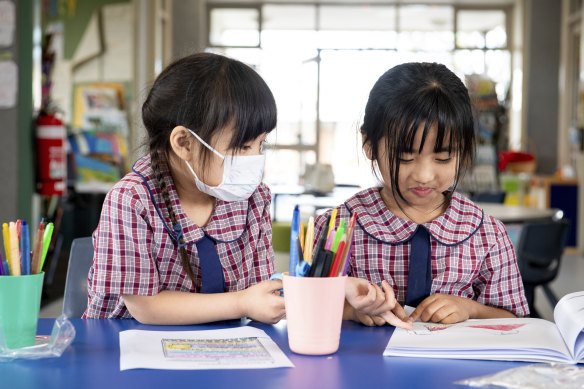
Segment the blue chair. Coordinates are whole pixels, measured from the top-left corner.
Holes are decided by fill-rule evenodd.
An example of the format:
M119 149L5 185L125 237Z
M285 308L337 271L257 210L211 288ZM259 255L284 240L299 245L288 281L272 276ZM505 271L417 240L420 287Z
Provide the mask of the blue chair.
M68 265L64 294L63 307L63 314L68 317L75 318L81 317L87 306L87 279L89 270L93 260L93 246L91 237L75 238L72 243Z

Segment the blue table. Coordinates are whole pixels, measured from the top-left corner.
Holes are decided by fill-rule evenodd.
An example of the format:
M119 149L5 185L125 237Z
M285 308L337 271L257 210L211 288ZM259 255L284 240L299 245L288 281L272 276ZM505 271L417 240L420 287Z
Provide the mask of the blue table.
M351 322L343 322L339 352L331 356L303 356L292 353L288 347L285 321L273 326L244 321L225 322L211 325L189 326L159 326L143 325L133 320L93 320L71 319L77 331L76 339L61 357L36 360L17 360L10 362L0 362L0 388L79 388L83 389L146 388L269 388L273 389L294 388L378 388L382 387L401 388L463 388L452 382L465 378L494 373L509 368L521 366L520 362L471 361L382 357L382 353L393 331L393 327L380 327L370 328ZM263 329L290 358L296 368L287 368L244 370L177 371L144 369L120 371L119 331L130 329L155 330L194 330L228 328L246 324ZM54 319L40 319L38 334L50 334Z

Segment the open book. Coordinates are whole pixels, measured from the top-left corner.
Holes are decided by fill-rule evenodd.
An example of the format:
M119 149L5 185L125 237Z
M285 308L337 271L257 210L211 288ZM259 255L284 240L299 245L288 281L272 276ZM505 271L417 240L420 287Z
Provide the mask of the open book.
M554 323L543 319L525 318L499 319L476 319L450 325L420 322L414 323L413 331L396 328L384 352L383 356L434 358L472 359L546 362L584 363L584 291L567 294L559 301L554 310Z

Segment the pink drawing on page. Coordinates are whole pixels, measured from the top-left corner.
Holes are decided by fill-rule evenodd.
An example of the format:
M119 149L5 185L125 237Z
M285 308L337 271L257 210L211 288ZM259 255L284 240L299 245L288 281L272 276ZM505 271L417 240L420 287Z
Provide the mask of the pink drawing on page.
M526 324L499 324L495 325L473 325L467 326L473 328L478 328L505 332L506 331L512 331L517 329L525 325Z
M484 330L492 334L509 335L520 333L518 329L526 325L524 322L520 324L485 324L467 325L457 326L460 328L464 328ZM420 323L415 329L407 332L413 335L429 335L433 333L445 330L456 325L455 324L425 323Z
M495 324L493 325L471 325L466 327L473 328L482 329L490 331L498 331L498 335L511 335L519 333L518 329L522 327L527 324Z

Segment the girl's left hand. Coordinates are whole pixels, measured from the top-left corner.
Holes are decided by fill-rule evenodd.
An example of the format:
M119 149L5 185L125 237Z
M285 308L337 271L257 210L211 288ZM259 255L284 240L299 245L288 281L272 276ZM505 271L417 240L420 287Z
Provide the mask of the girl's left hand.
M410 315L410 321L420 320L424 322L430 322L447 324L451 324L461 322L473 317L473 314L476 302L466 298L451 295L439 294L434 294L423 300Z

